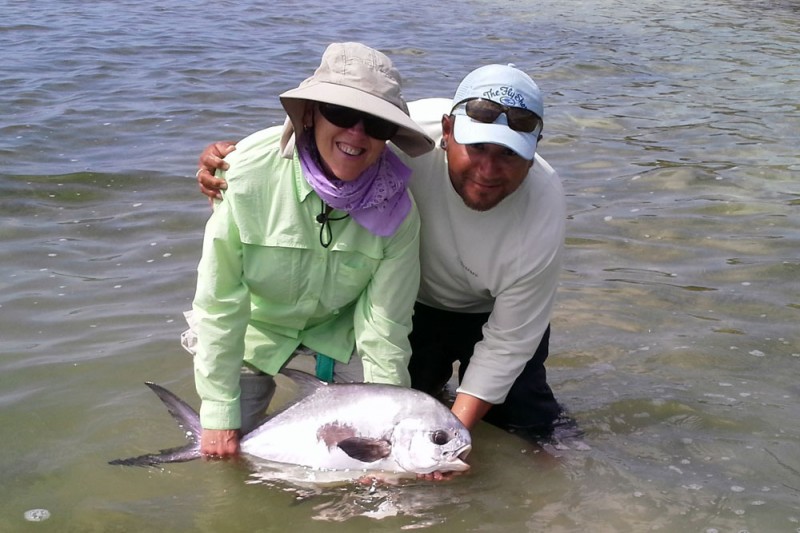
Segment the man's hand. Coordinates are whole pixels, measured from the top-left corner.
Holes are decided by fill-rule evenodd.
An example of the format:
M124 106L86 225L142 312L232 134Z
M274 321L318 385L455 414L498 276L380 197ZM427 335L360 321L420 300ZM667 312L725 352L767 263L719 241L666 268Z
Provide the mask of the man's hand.
M235 429L225 430L215 430L203 429L201 436L201 444L200 451L202 457L209 459L227 458L237 456L239 452L239 431Z
M221 198L220 190L227 188L227 183L223 180L214 177L214 172L218 169L227 170L230 165L222 159L230 153L235 150L235 143L231 141L218 141L207 146L202 153L199 159L199 169L196 175L201 192L212 200L216 198Z
M369 486L384 485L389 486L399 484L401 477L396 474L372 472L370 474L357 479L358 484ZM439 471L426 474L416 474L416 480L433 481L447 481L466 472L437 472Z
M458 472L454 471L446 472L441 472L438 471L427 474L417 474L417 480L434 481L445 481L450 480L459 475L463 474L465 472Z
M470 430L485 416L492 406L490 403L465 393L458 393L451 409L452 413Z

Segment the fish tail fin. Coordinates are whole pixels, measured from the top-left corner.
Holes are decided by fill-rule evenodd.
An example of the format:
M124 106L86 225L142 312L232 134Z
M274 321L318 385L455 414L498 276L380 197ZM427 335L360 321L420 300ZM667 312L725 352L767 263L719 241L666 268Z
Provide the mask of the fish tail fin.
M191 443L183 447L174 448L162 450L158 453L141 455L141 456L112 460L107 464L115 465L150 467L165 463L184 462L193 460L200 457L199 445Z
M139 466L153 466L164 463L181 462L189 461L200 457L200 437L202 430L198 413L190 406L170 391L152 382L145 382L147 386L156 393L180 428L184 430L184 434L188 442L185 446L161 450L157 453L147 454L129 458L113 460L108 463L114 465Z

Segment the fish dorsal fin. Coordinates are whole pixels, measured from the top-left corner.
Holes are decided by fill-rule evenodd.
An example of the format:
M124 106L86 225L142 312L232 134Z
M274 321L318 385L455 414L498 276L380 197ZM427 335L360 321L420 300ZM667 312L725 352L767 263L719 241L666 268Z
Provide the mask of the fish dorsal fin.
M284 368L279 371L294 382L298 388L299 396L302 397L309 396L319 389L328 386L328 384L318 379L314 376L308 373L298 370L288 368Z
M338 447L344 451L349 456L360 461L371 463L387 457L391 454L391 443L384 439L373 439L358 437L352 437L343 440L338 443Z
M293 400L272 412L268 418L260 425L249 432L245 437L258 433L259 428L268 422L302 404L302 400L312 395L319 390L328 386L328 383L321 381L314 376L305 372L299 370L287 368L283 368L278 372L289 379L296 387L295 395Z

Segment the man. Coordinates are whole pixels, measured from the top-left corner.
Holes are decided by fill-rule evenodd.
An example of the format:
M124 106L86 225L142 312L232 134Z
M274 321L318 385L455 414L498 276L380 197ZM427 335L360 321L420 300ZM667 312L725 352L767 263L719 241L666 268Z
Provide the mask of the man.
M488 65L471 72L460 84L452 101L444 99L423 99L409 105L411 116L439 146L424 156L403 159L413 172L410 186L421 216L421 280L410 338L413 353L409 367L413 387L437 396L451 376L454 362L459 361L459 382L452 410L469 429L482 419L502 428L534 439L550 431L562 411L547 383L544 363L548 355L549 323L561 265L566 215L565 199L558 175L535 151L543 126L543 98L537 85L528 75L511 65ZM197 176L203 193L214 198L224 183L209 172L226 166L221 157L235 149L225 142L209 146L201 157Z

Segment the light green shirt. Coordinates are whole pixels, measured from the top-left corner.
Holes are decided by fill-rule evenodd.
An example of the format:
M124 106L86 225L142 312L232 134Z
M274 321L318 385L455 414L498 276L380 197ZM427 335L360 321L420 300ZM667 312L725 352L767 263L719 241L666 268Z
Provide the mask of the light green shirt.
M273 127L256 133L237 144L237 149L226 158L231 168L220 175L229 183L223 201L218 201L206 227L193 310L198 322L198 342L195 360L195 382L202 403L200 412L202 426L207 429L232 429L240 427L239 376L243 361L267 373L276 374L300 344L347 363L355 345L363 361L365 381L410 386L407 366L411 352L408 336L411 329L411 316L419 284L419 217L415 206L392 237L377 237L350 218L330 222L333 239L328 249L319 244L321 224L316 221L322 202L303 176L298 158L281 158L279 143L281 127ZM332 211L331 217L344 216L344 212Z

